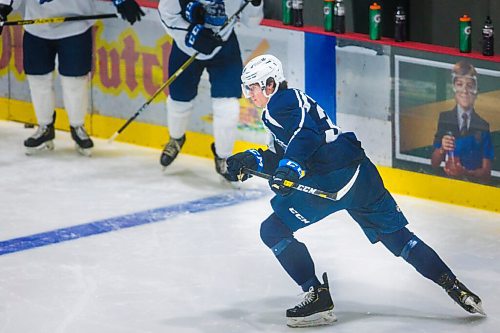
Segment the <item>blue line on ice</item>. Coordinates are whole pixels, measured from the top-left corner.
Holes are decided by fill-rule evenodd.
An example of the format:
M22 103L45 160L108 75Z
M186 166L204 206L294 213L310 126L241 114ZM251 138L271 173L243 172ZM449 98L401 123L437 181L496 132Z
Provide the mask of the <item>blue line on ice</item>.
M202 212L224 207L235 205L245 201L257 199L263 197L263 192L256 190L246 190L244 191L234 191L218 195L173 205L106 219L59 229L12 239L0 242L0 256L6 254L13 253L76 239L119 230L150 223L160 222L177 216L182 214Z

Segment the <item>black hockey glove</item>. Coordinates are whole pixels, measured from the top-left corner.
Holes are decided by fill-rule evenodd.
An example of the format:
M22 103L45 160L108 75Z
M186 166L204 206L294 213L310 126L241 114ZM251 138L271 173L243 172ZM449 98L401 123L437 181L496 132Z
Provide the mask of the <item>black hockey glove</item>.
M116 7L119 14L121 15L122 19L126 20L133 25L136 21L140 21L142 16L146 15L145 14L135 0L113 0L113 2Z
M263 0L251 0L251 3L252 5L257 7L260 6L260 5L262 1Z
M227 171L228 175L227 178L231 181L245 181L252 176L247 174L242 173L242 169L245 168L251 169L260 172L263 168L263 160L259 150L251 149L244 152L241 152L231 156L226 160L227 166Z
M272 177L269 181L269 184L272 190L277 194L282 196L286 196L290 194L293 190L291 187L285 186L285 182L288 181L296 183L300 178L302 174L302 169L299 164L293 161L286 159L284 159L279 162L278 168L275 171Z
M5 21L6 21L8 16L12 11L13 9L11 5L0 4L0 21L4 22Z
M213 26L222 26L226 22L227 18L225 11L225 5L223 0L201 0L191 1L181 0L181 14L183 18L187 21L192 24L209 24Z
M204 22L205 9L201 3L197 1L191 1L187 2L181 0L181 16L187 21L192 24L203 24Z
M192 47L194 49L199 52L207 55L212 53L216 47L223 45L223 40L210 29L205 28L200 24L190 26L185 38L185 43L188 47Z

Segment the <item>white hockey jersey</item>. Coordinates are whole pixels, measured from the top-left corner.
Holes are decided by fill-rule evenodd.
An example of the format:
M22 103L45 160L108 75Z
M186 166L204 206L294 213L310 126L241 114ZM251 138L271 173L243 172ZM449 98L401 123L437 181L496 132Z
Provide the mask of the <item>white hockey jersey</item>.
M197 52L192 48L185 45L185 38L189 24L181 15L181 9L179 0L160 0L158 8L161 19L167 32L175 41L177 45L182 51L190 56ZM239 16L239 21L250 28L258 26L263 18L263 1L258 8L249 3ZM245 2L245 0L224 0L226 12L229 19ZM219 33L224 41L228 39L238 20L233 20ZM211 59L222 47L218 47L209 55L199 54L196 59L203 60Z
M65 17L87 15L96 15L96 9L95 0L49 0L40 5L40 0L13 0L13 8L16 9L23 3L25 7L24 14L24 19L34 19L56 17ZM95 20L85 20L83 21L75 21L59 23L25 25L24 27L30 34L47 39L58 39L81 34L94 24ZM10 4L12 0L0 0L1 4Z

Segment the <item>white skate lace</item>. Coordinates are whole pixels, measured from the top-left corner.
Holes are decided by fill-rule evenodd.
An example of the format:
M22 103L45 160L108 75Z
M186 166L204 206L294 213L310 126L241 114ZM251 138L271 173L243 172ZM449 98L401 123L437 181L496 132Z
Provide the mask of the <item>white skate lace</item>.
M30 137L35 140L43 136L46 131L47 131L48 127L47 125L41 125L43 126L39 126L35 133Z
M171 139L166 146L163 151L164 154L171 157L175 156L180 149L181 148L179 143L177 140L173 139Z
M308 292L306 292L304 296L304 300L295 307L302 308L311 303L315 300L316 296L314 289L315 288L311 286Z
M75 130L76 135L82 140L88 140L89 138L89 137L84 128L82 127L84 126L79 126L74 128Z

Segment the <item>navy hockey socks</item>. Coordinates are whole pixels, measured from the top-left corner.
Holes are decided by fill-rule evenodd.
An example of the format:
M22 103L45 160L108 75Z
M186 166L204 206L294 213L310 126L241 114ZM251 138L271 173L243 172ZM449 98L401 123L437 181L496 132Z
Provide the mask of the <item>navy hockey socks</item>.
M411 239L418 242L409 252L408 256L404 259L414 267L421 274L425 277L439 284L439 280L443 274L447 274L449 276L455 277L455 276L450 269L442 260L434 250L422 241L415 236Z
M311 286L316 287L321 284L315 275L315 269L313 261L305 245L294 238L288 238L281 241L287 243L286 247L276 256L282 266L293 280L299 285L300 285L303 291L308 291ZM280 247L283 243L279 242L276 246ZM272 247L273 252L276 247Z
M434 250L412 233L406 228L400 230L393 233L380 235L381 242L396 256L400 256L410 264L421 274L434 282L439 284L439 279L445 274L454 278L455 276Z
M314 263L305 245L294 238L293 234L289 228L281 222L281 219L274 213L262 223L260 233L262 240L273 252L284 269L295 282L302 287L303 291L308 291L311 286L316 287L321 284L315 275L315 270Z

